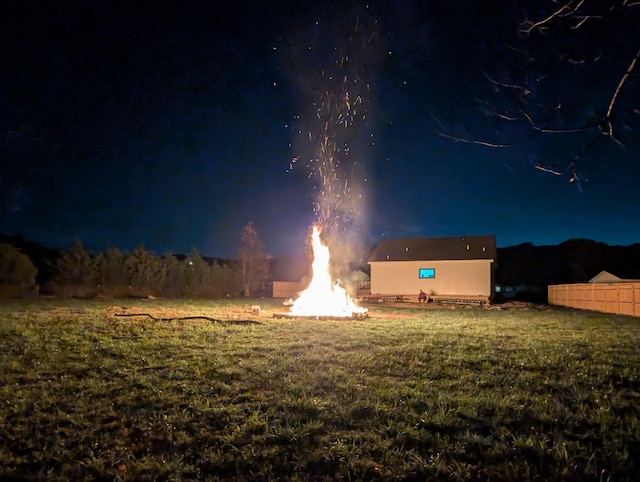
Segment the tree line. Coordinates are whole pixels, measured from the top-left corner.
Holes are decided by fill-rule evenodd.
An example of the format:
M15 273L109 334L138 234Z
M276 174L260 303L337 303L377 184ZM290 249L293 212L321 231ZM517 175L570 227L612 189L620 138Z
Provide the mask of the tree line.
M199 297L218 298L228 296L254 296L263 294L267 287L270 260L254 225L250 221L243 230L238 260L204 259L195 248L187 255L169 254L158 256L141 246L129 252L124 252L114 247L95 253L87 249L81 241L76 241L71 247L41 261L38 268L29 256L18 247L9 243L0 244L0 297L4 298L36 296L41 293L61 297L79 297L84 298L103 297ZM38 276L39 269L47 271L47 277Z

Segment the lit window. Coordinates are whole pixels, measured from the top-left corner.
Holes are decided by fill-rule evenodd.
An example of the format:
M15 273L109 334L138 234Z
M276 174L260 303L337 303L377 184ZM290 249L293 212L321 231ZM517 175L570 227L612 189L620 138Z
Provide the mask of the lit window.
M422 279L435 278L435 269L431 268L420 268L419 271L419 278Z

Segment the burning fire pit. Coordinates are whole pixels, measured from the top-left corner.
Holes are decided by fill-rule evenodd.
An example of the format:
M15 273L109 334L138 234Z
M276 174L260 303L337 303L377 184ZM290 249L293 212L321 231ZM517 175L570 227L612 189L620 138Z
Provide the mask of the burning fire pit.
M297 315L289 313L273 313L273 318L286 319L298 318L320 320L359 320L368 318L368 311L362 312L352 312L350 316L346 315L342 316L332 315Z
M314 225L312 232L312 246L313 250L312 277L310 284L293 303L288 314L273 314L277 318L305 318L322 320L363 319L368 317L368 310L357 305L344 288L337 282L333 282L329 271L330 261L330 254L328 246L324 245L320 238L321 227Z

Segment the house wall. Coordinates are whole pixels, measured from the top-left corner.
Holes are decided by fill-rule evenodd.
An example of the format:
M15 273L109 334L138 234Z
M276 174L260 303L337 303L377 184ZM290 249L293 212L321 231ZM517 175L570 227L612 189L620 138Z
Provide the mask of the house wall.
M429 294L442 295L492 296L492 260L450 260L448 261L392 261L370 262L371 270L371 293L383 295L404 295L417 294L421 288ZM427 279L418 279L418 272L420 268L435 268L435 278Z

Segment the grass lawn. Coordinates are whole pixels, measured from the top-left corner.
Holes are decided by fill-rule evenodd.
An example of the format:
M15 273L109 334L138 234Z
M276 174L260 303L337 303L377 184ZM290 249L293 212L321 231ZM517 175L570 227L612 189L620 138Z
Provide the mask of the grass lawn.
M640 469L640 319L567 309L456 309L371 305L371 318L359 321L319 321L304 319L274 319L271 312L283 309L272 300L179 301L167 300L61 301L2 302L0 312L0 479L5 480L352 480L637 480ZM159 321L147 316L119 317L113 314L149 313L159 319L201 315L201 319ZM250 305L259 304L267 311L260 316L250 314Z

